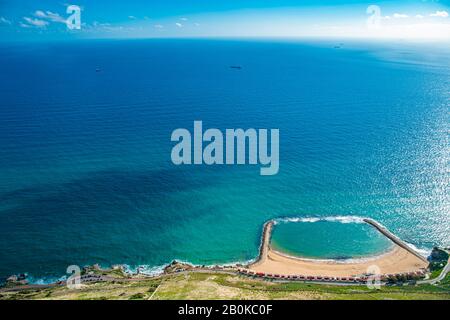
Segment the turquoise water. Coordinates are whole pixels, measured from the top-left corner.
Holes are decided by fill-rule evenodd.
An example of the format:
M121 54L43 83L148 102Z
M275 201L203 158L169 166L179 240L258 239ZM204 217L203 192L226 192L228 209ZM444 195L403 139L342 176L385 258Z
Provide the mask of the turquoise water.
M144 40L140 41L80 41L45 44L0 44L0 277L24 271L36 279L50 279L64 275L68 265L111 264L145 265L152 269L176 259L202 264L226 263L253 259L257 255L262 225L266 220L279 217L340 216L354 215L375 218L403 239L420 248L428 249L435 245L450 245L449 156L450 55L448 46L377 43L370 44L345 42L342 49L334 49L335 42L172 40ZM275 176L259 176L259 166L197 166L175 167L170 160L172 130L179 128L192 128L194 120L202 120L205 128L280 128L280 173ZM243 65L241 70L230 69L229 65Z
M272 234L271 244L274 249L280 252L299 257L317 259L347 259L364 258L384 253L393 247L393 243L373 227L363 222L345 222L324 218L324 220L307 219L296 221L282 221L276 224Z

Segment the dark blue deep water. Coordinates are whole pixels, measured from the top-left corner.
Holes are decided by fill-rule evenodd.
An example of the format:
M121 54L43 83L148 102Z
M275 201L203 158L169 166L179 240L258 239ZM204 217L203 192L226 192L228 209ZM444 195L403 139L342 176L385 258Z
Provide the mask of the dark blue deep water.
M333 42L173 40L97 41L0 45L0 277L26 271L35 279L50 279L64 275L67 265L110 264L146 265L150 269L178 259L200 264L225 263L253 259L257 254L262 223L273 217L347 216L368 216L379 221L405 240L422 249L429 249L434 245L450 245L449 157L450 56L448 46L381 43L346 43L338 50ZM172 131L177 128L192 128L194 120L202 120L205 128L280 128L280 173L275 176L259 176L259 166L174 166L170 159ZM320 245L315 252L311 247L314 241L308 241L308 252L321 257ZM283 232L279 229L277 243L283 245ZM242 69L231 69L229 65L242 65ZM285 234L286 240L293 236L292 230ZM361 231L355 237L368 235Z

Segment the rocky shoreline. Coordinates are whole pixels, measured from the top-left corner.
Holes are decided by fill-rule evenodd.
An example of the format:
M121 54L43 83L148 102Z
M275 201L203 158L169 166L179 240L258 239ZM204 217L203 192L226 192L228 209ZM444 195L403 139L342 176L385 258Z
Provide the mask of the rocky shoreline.
M135 272L128 271L126 265L113 265L108 268L104 268L97 264L85 266L81 270L80 280L82 284L91 282L108 281L133 280L156 278L166 275L174 274L184 272L196 271L229 272L237 272L239 268L243 266L242 264L220 265L209 266L203 265L196 265L184 262L174 260L165 266L160 273L152 274L147 274L142 271L144 267L138 267ZM61 280L46 284L36 284L30 283L27 274L10 275L0 287L0 288L41 287L52 287L66 284L66 280Z

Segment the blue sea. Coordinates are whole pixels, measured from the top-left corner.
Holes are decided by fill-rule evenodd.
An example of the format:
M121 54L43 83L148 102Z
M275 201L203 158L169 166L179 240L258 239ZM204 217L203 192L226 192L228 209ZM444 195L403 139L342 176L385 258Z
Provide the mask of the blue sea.
M0 277L26 272L35 281L50 281L65 274L67 266L127 264L131 270L141 265L153 271L175 259L206 265L247 261L257 256L263 222L274 218L349 217L372 217L413 246L426 251L437 245L450 247L450 149L449 145L450 103L450 46L446 44L377 42L226 39L222 40L99 40L0 44ZM171 132L179 127L193 130L194 120L202 120L204 128L276 128L280 130L280 172L273 176L260 176L258 166L174 166L171 161ZM331 221L305 224L292 222L277 225L273 241L279 250L315 258L370 255L386 250L387 243L361 224L351 225ZM230 65L240 65L243 69L231 69Z

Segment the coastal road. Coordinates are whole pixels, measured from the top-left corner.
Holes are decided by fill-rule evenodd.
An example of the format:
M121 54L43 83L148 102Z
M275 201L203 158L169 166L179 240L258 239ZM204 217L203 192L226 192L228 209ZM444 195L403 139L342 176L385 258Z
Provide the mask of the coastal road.
M433 279L421 281L416 282L419 284L435 284L443 280L450 271L450 257L446 265L439 276Z

